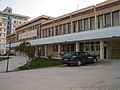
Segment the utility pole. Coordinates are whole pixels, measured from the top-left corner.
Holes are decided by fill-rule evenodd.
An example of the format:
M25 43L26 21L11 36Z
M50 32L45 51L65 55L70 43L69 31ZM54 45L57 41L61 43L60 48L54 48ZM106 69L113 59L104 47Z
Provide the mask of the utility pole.
M11 41L9 42L8 53L7 51L8 56L6 68L6 72L10 71L8 70L9 66L9 57L11 46Z

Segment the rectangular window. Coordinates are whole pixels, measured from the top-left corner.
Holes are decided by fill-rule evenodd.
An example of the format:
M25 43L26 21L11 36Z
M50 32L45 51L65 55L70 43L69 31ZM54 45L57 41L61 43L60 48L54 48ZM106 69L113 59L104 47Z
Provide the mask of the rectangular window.
M103 28L103 15L99 15L98 18L98 28Z
M55 26L56 34L57 36L58 34L58 26Z
M88 30L88 18L86 19L84 19L84 29L85 31Z
M61 36L62 32L62 25L59 25L59 33Z
M58 50L58 45L53 45L53 52L57 52Z
M0 31L2 31L2 28L0 28Z
M105 27L110 27L111 25L111 14L109 13L107 14L105 14Z
M120 21L119 22L120 18L119 20L120 16L119 18L119 11L115 11L117 12L113 12L112 15L112 22L113 26L115 26L119 25Z
M2 23L0 23L0 26L2 26Z
M100 49L100 43L98 42L96 42L96 51L99 51Z
M66 34L66 24L63 24L63 34Z
M77 26L77 21L74 21L73 24L73 32L76 32Z
M54 27L51 28L52 36L54 36Z
M44 31L45 34L45 37L47 37L47 29L45 29L45 33Z
M86 51L89 51L89 43L86 43Z
M68 33L71 33L71 23L68 23Z
M49 27L48 30L48 35L51 36L51 31Z
M78 23L78 31L82 31L82 20L79 20Z
M95 49L94 44L91 44L91 51L94 51Z
M92 17L90 19L90 30L94 30L95 28L95 19L96 18Z

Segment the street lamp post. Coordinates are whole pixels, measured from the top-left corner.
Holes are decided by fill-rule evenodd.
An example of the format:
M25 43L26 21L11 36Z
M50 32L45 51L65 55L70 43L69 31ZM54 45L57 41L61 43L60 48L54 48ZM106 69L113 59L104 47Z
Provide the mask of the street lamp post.
M6 72L8 72L9 62L9 57L11 45L11 40L9 43L8 52L8 56L6 68Z

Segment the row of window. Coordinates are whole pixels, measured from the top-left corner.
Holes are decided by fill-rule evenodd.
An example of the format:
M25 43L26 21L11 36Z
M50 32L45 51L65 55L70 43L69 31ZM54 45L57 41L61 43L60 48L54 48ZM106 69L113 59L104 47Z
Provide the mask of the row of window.
M5 34L0 33L0 37L5 37Z
M4 29L0 28L0 32L3 31L5 32L6 31L5 27Z
M21 24L25 23L25 22L14 20L14 24Z
M4 39L0 39L0 42L6 42L6 40Z
M120 20L119 22L120 18L119 11L116 11L114 12L101 15L98 15L97 17L96 28L102 28L114 26L120 25ZM77 32L78 30L78 32L82 31L93 30L95 29L95 17L89 17L91 18L87 18L75 21L72 22L72 28L73 26L72 30L73 30L72 32ZM43 29L42 32L43 37L47 37L57 35L66 34L71 33L71 23L70 22L65 24L64 24L53 27L47 28L48 29Z
M0 27L1 26L5 25L3 26L6 27L6 23L0 23Z
M6 48L6 45L0 45L0 48Z
M88 42L86 43L80 43L80 51L100 51L100 43L98 42L94 42L96 43L92 42L90 43ZM75 44L62 44L61 47L61 51L67 52L66 51L68 52L69 51L75 51ZM58 45L53 45L53 52L57 52L58 50Z
M25 31L30 31L35 29L39 30L38 31L39 38L44 37L42 38L47 37L66 34L77 32L85 31L89 30L93 30L107 27L116 26L120 25L120 11L116 11L114 12L109 13L105 14L99 15L96 17L96 21L94 16L92 17L82 19L74 21L72 23L70 22L54 26L44 29L40 29L40 24L38 24L34 26L32 26L26 29L22 30L21 30L19 34L22 33L27 32Z
M98 18L98 28L101 28L115 26L120 25L120 18L119 11L115 11L117 12L108 13L104 15L99 15Z

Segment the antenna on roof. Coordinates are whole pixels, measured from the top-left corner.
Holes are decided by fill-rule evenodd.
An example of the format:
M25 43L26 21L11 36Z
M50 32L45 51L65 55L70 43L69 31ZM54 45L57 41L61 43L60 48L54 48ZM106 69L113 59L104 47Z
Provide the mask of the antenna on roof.
M78 0L76 0L77 4L77 11L79 7Z

